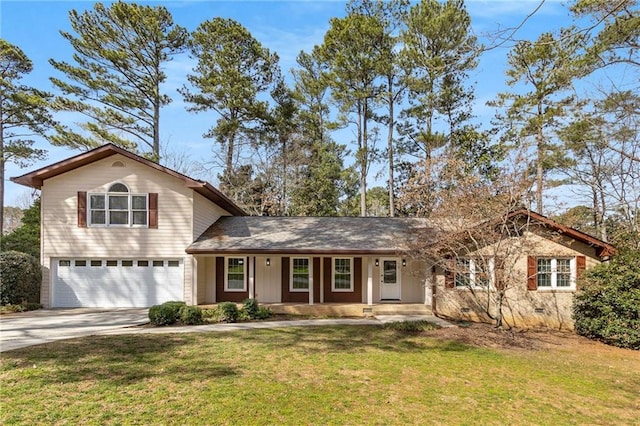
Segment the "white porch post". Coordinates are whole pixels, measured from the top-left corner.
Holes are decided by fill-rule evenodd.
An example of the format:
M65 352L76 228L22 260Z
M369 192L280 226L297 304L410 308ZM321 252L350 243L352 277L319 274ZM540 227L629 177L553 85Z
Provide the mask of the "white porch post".
M254 276L255 272L255 256L249 258L249 297L250 299L254 299L255 293Z
M432 263L427 261L425 264L425 299L424 304L430 306L432 305L432 294L433 294L432 290L433 284L434 286L433 279L432 268L434 267Z
M189 304L196 306L198 303L198 262L196 256L190 255L191 265L191 272L192 276L191 285L191 303Z
M309 305L313 305L314 303L314 289L313 272L312 268L310 268L309 281ZM310 261L312 265L313 263L313 259L312 257Z
M369 305L373 305L373 262L371 257L368 257L367 260L368 267L367 282L367 304Z

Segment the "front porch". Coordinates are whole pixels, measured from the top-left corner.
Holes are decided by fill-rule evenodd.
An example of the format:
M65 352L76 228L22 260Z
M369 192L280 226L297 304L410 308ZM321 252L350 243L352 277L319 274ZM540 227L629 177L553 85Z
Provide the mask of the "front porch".
M432 316L433 312L431 306L417 303L411 304L387 303L380 303L371 305L360 303L333 303L315 304L311 305L306 303L260 303L260 305L268 307L275 314L283 314L316 317L373 317L381 315L411 315ZM205 305L200 305L201 308L211 308L215 306L214 304L209 304Z

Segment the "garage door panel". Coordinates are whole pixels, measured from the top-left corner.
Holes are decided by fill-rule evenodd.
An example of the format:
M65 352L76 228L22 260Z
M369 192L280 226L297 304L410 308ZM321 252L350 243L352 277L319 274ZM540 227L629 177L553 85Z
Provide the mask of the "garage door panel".
M91 262L87 261L85 266L77 266L74 261L61 263L54 260L54 274L52 307L146 307L162 303L169 300L183 300L183 262L173 262L171 267L166 259L162 261L162 266L153 266L152 261L148 262L148 266L138 266L134 261L131 266L126 266L119 260L115 266L107 266L106 260L102 260L99 266L91 266Z

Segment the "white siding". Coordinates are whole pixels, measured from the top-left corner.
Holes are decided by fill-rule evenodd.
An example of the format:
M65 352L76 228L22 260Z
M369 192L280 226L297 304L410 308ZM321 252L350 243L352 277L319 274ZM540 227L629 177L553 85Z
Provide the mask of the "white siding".
M207 229L222 216L230 216L230 214L226 211L199 194L194 192L193 217L193 232L192 236L194 241Z

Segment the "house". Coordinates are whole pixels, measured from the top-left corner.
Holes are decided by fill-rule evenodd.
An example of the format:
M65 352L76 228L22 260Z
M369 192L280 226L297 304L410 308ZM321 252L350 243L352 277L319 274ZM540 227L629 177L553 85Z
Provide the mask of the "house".
M43 271L41 303L47 307L145 307L171 300L182 300L189 304L206 304L257 298L261 303L350 304L372 306L384 303L415 304L436 309L440 315L472 318L476 310L462 281L451 280L447 271L438 261L413 255L412 248L419 244L432 244L438 239L439 229L424 218L302 217L250 217L232 201L211 185L166 168L111 144L108 144L13 179L17 183L41 190L42 229L41 256ZM568 305L575 290L575 278L581 269L597 264L612 253L613 248L606 243L537 215L535 227L530 232L537 245L538 260L531 260L531 256L516 256L515 269L521 272L522 280L509 302L512 317L519 322L570 323ZM469 263L468 279L477 275Z

